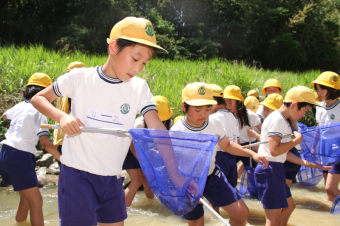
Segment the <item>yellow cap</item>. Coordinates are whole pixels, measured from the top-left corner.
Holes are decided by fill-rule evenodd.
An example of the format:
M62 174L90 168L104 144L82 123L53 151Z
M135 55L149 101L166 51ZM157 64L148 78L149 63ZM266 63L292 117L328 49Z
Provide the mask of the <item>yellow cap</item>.
M31 85L35 85L45 87L51 86L52 82L51 78L47 75L43 73L34 73L30 78L26 86Z
M248 96L244 101L244 103L247 109L248 109L254 112L255 114L256 112L259 107L259 102L257 98L253 96Z
M185 116L177 116L174 120L174 124L180 119Z
M193 106L194 106L214 105L218 103L214 100L212 90L210 86L208 84L200 82L195 82L197 83L192 83L187 85L183 90L182 95L182 100L186 103Z
M300 102L304 102L318 106L322 107L324 107L316 103L315 98L315 96L313 90L304 86L298 86L291 88L286 94L284 102L287 103Z
M67 66L67 70L68 72L75 68L84 68L85 66L85 64L81 62L76 61L71 63Z
M107 39L108 44L110 44L112 40L123 39L150 46L156 48L157 52L164 53L169 53L165 49L157 45L156 38L153 28L152 24L149 20L142 18L131 17L127 17L115 24L111 31L109 40Z
M326 71L319 75L319 76L316 80L311 83L311 84L313 87L315 83L318 84L322 85L336 89L340 89L340 82L339 75L336 73L330 71Z
M265 100L260 103L260 104L265 106L273 110L277 110L278 109L282 106L284 98L279 94L274 93L269 95L268 95Z
M161 96L154 96L154 98L153 98L156 104L156 108L158 112L158 115L161 120L161 121L165 121L171 118L173 114L172 110L169 105L169 101L165 97Z
M241 93L241 89L237 86L233 85L231 85L227 86L224 90L224 98L239 100L240 101L244 101L244 98Z
M252 96L256 97L257 99L259 96L259 94L257 90L253 89L254 90L250 90L247 94L247 97Z
M279 82L275 79L270 79L266 81L264 87L261 91L263 92L261 93L265 93L265 89L268 87L276 87L280 88L281 92L282 90L282 88Z
M210 84L211 90L212 88L213 96L216 97L222 97L223 99L223 89L219 86L215 84Z

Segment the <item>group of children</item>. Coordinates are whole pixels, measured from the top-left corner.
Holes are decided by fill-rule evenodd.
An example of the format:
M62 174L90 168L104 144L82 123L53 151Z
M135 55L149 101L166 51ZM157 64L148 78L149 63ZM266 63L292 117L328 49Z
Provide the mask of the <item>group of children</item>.
M323 103L317 104L313 90L303 86L294 87L286 93L285 99L280 95L282 88L276 79L269 79L262 90L267 98L259 104L257 91L248 92L251 96L245 100L239 87L231 85L223 89L217 85L198 82L189 84L183 89L181 106L185 116L172 121L173 114L167 99L162 96L152 96L146 81L136 76L157 52L166 53L165 49L157 45L152 25L147 19L128 17L113 26L108 43L108 58L105 65L87 68L83 64L61 76L53 83L47 75L39 73L31 77L23 93L25 101L6 111L1 117L12 120L0 153L0 171L4 185L13 185L14 190L19 192L21 198L16 212L16 221L26 220L29 211L32 225L43 225L42 200L35 173L35 146L39 138L43 148L61 162L58 191L58 205L60 225L124 225L124 221L127 217L126 207L130 206L138 188L143 184L147 197L153 198L154 196L143 176L129 135L121 134L108 134L80 131L82 126L126 129L141 128L219 134L219 139L213 154L203 195L218 212L219 207L230 213L230 225L245 225L250 211L235 189L238 178L245 166L255 168L256 185L266 214L266 225L287 225L288 220L295 207L289 186L298 171L300 165L329 170L326 183L327 199L333 201L340 193L337 187L340 181L340 164L330 167L319 166L301 159L295 147L302 141L296 122L315 106L318 125L323 125L339 121L340 80L338 74L331 72L323 72L312 84ZM182 217L187 219L189 225L204 225L203 204L198 204L192 211ZM47 123L47 117L60 124L63 132L55 132L55 147L48 139L48 132L44 129L40 129L39 125ZM131 178L131 183L124 192L120 176L122 169L126 169ZM252 150L240 146L259 141L269 141ZM59 97L57 102L57 108L50 103ZM237 161L242 161L237 170ZM142 116L136 119L137 114Z

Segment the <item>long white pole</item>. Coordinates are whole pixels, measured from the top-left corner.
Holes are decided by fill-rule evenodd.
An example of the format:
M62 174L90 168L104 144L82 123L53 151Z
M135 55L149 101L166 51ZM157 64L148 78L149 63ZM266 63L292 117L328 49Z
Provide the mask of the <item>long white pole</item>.
M222 221L225 225L230 226L230 224L215 211L212 207L201 198L200 199L200 200L212 213Z

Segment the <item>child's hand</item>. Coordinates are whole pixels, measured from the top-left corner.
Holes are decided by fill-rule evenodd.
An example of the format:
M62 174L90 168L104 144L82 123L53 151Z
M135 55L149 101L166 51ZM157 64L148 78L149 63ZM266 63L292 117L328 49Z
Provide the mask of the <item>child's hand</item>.
M197 196L199 193L199 187L197 183L192 179L191 179L188 185L187 190L193 197L197 197Z
M269 163L267 159L266 160L265 156L260 155L256 153L254 153L253 159L258 163L259 163L265 167L266 168L268 167Z
M295 131L294 132L293 138L294 136L293 141L296 142L298 143L296 144L300 144L302 142L303 136L302 134Z
M251 128L250 127L247 131L247 133L249 137L253 137L256 138L257 133Z
M305 164L303 164L307 167L313 168L317 168L321 170L328 171L328 170L332 170L334 168L331 166L321 166L314 163L310 162L306 160L303 160Z
M80 126L85 126L79 119L67 114L65 114L60 118L60 122L59 122L62 129L65 133L65 134L69 135L80 134L81 132Z

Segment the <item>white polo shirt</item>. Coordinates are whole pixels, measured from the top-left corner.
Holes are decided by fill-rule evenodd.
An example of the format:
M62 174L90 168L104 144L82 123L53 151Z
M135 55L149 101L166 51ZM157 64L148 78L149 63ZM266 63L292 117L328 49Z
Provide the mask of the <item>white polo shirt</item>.
M259 120L264 120L265 119L264 110L264 106L260 104L259 107L256 112L256 115L259 115L257 116L261 119Z
M26 101L20 103L5 112L7 119L11 120L10 125L5 135L6 139L1 142L2 143L19 150L35 154L36 150L35 145L36 147L39 137L45 135L49 135L47 129L41 129L40 126L42 124L47 124L47 118L34 108L30 101L26 99Z
M213 115L210 115L208 120L204 122L204 124L200 127L193 127L188 124L184 117L177 121L170 130L174 131L195 132L200 132L209 134L218 135L220 136L219 140L221 140L225 137L225 133L224 128L220 120ZM216 154L217 150L218 150L222 149L216 143L213 154L208 174L209 175L212 173L215 167Z
M227 110L223 109L220 109L213 114L211 115L213 115L221 121L225 131L226 135L230 141L234 142L235 144L239 140L239 136L240 136L238 128L238 123L235 118L233 114Z
M251 142L255 142L256 140L256 138L248 136L247 129L252 128L254 128L262 124L258 117L255 113L248 109L247 108L247 113L250 126L250 127L248 125L244 125L241 129L241 126L238 120L238 118L236 115L235 118L237 119L239 132L240 134L240 143L242 144L251 141Z
M325 106L325 101L320 103L320 105L324 106L325 108L320 107L316 107L316 120L318 125L321 126L326 125L337 122L340 122L340 100L338 100L331 106Z
M142 115L151 110L156 110L156 106L146 81L137 76L126 82L112 78L104 74L101 66L93 68L77 68L66 74L58 78L53 84L54 93L58 96L67 96L72 99L71 114L82 121L88 127L119 128L127 130L134 128L135 118L138 113ZM63 163L67 166L98 175L107 176L120 175L123 163L130 145L131 139L130 135L114 133L110 134L104 133L83 132L79 135L65 136L63 144Z
M269 136L278 136L282 138L284 136L290 134L292 134L293 131L289 123L279 110L275 110L277 111L272 112L265 120L262 126L261 133L261 141L268 141ZM284 162L286 161L288 151L280 155L275 157L271 155L269 147L269 143L265 143L267 144L262 144L260 145L258 150L258 154L263 155L265 156L268 161L285 163ZM280 143L284 143L291 142L293 138L289 137L287 138L281 139Z

